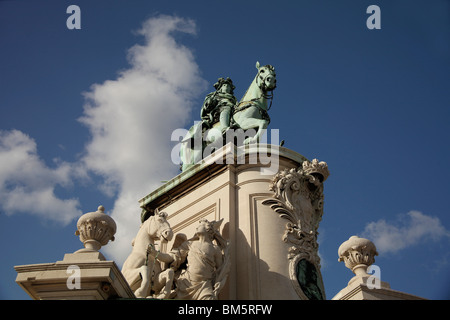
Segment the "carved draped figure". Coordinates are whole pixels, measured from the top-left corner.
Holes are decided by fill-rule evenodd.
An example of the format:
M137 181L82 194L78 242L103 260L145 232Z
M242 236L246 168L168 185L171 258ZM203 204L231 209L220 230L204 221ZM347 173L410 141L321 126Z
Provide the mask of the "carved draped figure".
M170 252L170 254L179 266L187 260L188 264L187 268L183 270L176 281L177 291L177 295L176 299L189 300L213 300L217 298L214 292L214 281L217 269L221 266L218 265L217 257L222 255L221 250L219 247L211 243L206 246L206 250L199 247L199 241L185 241L179 248Z

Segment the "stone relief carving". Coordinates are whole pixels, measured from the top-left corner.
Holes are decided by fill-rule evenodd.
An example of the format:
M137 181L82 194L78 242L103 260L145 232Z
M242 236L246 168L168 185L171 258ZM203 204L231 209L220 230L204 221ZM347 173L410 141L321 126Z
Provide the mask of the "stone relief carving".
M171 250L166 253L157 250L153 241L142 242L139 250L134 248L132 253L124 264L123 273L135 293L136 297L166 299L203 300L217 300L218 296L226 282L230 268L230 243L222 237L219 231L222 220L211 222L205 219L201 219L193 237L189 239L183 234L177 234ZM149 231L142 234L150 235Z
M173 267L179 270L178 274L175 281L177 293L175 299L204 300L217 300L219 294L226 282L231 264L230 263L229 242L222 237L219 231L220 226L223 220L215 221L211 222L205 219L201 219L196 229L196 233L193 238L182 242L179 246L175 242L172 249L167 256L160 255L160 260L166 262L171 262ZM179 269L185 263L186 269Z
M167 220L167 213L157 211L142 223L138 232L132 243L133 248L131 253L125 261L122 268L122 273L133 291L136 297L143 298L149 296L152 289L152 283L159 287L161 282L167 283L169 280L167 273L163 273L158 263L153 259L149 259L149 248L153 248L156 240L169 241L173 238L173 232ZM159 298L167 298L170 293L165 290L163 295L160 295L161 287L157 293Z
M273 178L269 189L275 193L272 198L265 199L262 203L271 207L279 216L287 221L282 240L290 245L287 254L289 261L289 274L297 294L303 299L325 299L325 293L320 272L320 259L318 255L317 231L323 214L323 182L329 177L328 165L315 159L310 162L305 160L300 168L285 169L277 173Z

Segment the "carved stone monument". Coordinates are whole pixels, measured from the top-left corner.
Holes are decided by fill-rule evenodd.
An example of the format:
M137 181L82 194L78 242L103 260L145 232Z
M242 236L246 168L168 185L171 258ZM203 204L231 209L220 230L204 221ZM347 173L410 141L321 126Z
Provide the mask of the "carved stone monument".
M202 300L230 299L235 300L326 300L317 243L319 224L324 213L324 183L329 175L327 163L316 159L310 160L280 144L266 144L261 141L270 122L269 111L276 83L275 68L270 65L262 66L257 62L257 74L239 103L234 95L234 86L231 78L220 78L214 85L215 91L206 96L200 112L201 121L193 125L182 141L180 152L182 173L140 199L141 225L130 247L130 253L120 272L113 260L108 262L98 249L115 239L116 225L113 219L105 214L102 205L97 211L85 214L78 220L76 232L85 248L64 256L64 260L53 263L19 266L14 267L18 273L16 281L33 299L99 299L136 298ZM333 299L337 300L360 299L417 299L421 298L390 289L389 284L367 273L377 252L374 244L368 240L353 236L338 249L339 259L356 274L345 287Z
M239 147L229 144L216 151L214 157L224 159L221 163L204 161L190 168L140 200L144 217L157 210L167 212L167 220L176 236L166 244L161 242L156 252L153 248L149 251L149 259L165 263L165 268L172 269L174 274L173 289L175 298L200 299L204 298L233 299L325 299L325 292L320 271L320 260L317 253L317 229L323 213L323 183L328 176L327 164L314 160L310 162L302 156L286 148L262 144ZM212 251L204 256L207 262L203 268L197 264L193 249L207 238L201 235L199 221L215 225L214 239L208 245ZM261 175L261 168L269 166L258 161L249 164L250 159L257 159L261 150L278 154L279 170L270 175ZM182 280L183 274L194 275L198 282L205 282L206 291L187 294ZM244 163L237 163L237 155L243 153L248 160ZM189 267L181 267L186 258ZM226 163L225 159L236 159ZM154 297L157 292L147 294ZM192 287L188 292L197 291Z
M262 66L257 62L257 74L239 103L234 96L234 86L231 78L219 78L214 86L216 90L207 95L201 110L201 121L193 126L182 142L180 153L182 162L182 173L140 200L143 224L137 236L131 255L127 260L122 271L138 297L191 299L325 299L325 292L321 275L317 239L319 223L323 213L323 184L329 174L327 164L316 160L310 161L295 152L277 145L263 144L260 140L270 121L268 112L276 83L275 67L268 65ZM157 243L147 240L143 246L139 246L140 257L136 257L139 238L146 223L161 211L166 213L167 221L175 235L174 239ZM158 278L165 273L164 289Z

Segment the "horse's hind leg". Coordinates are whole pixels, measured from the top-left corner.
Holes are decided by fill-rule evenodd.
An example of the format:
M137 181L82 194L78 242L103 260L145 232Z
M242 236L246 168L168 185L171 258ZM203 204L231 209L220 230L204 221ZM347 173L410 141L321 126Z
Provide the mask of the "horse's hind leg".
M246 145L255 143L259 142L261 137L268 125L268 122L265 120L258 120L257 125L258 123L258 129L256 133L257 134L252 137L249 137L244 140L244 144Z

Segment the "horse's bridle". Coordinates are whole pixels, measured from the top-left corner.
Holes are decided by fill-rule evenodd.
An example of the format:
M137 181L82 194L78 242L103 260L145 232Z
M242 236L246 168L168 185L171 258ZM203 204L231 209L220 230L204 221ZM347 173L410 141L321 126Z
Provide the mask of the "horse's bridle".
M276 75L273 67L269 65L270 66L265 66L260 68L257 75L257 84L258 86L261 90L262 96L266 99L270 100L270 104L267 110L270 110L273 100L273 90L275 90L276 86L276 81L274 87L269 90L267 89L266 85L266 81L267 77L272 76L276 79ZM270 71L264 76L262 76L262 73L266 71L265 70L266 68ZM260 80L260 83L258 83L258 80Z
M276 80L276 75L272 66L264 66L259 69L257 76L257 80L260 80L260 83L257 83L262 92L266 92L270 91L273 92L273 91L276 87L276 82L275 85L273 88L269 89L266 87L266 80L269 76L273 76ZM266 68L267 69L270 71L264 76L262 75L263 71L264 73Z
M268 66L261 67L258 72L256 76L256 81L257 85L261 90L261 97L255 98L248 101L241 102L237 104L237 105L234 109L233 114L234 114L254 105L254 102L258 100L262 97L271 101L267 111L260 108L258 108L263 118L270 122L270 118L267 112L271 108L273 100L273 91L276 87L276 85L268 91L265 84L267 77L272 76L276 77L273 66L267 65ZM265 69L269 70L265 76L262 76L263 70L265 73Z

